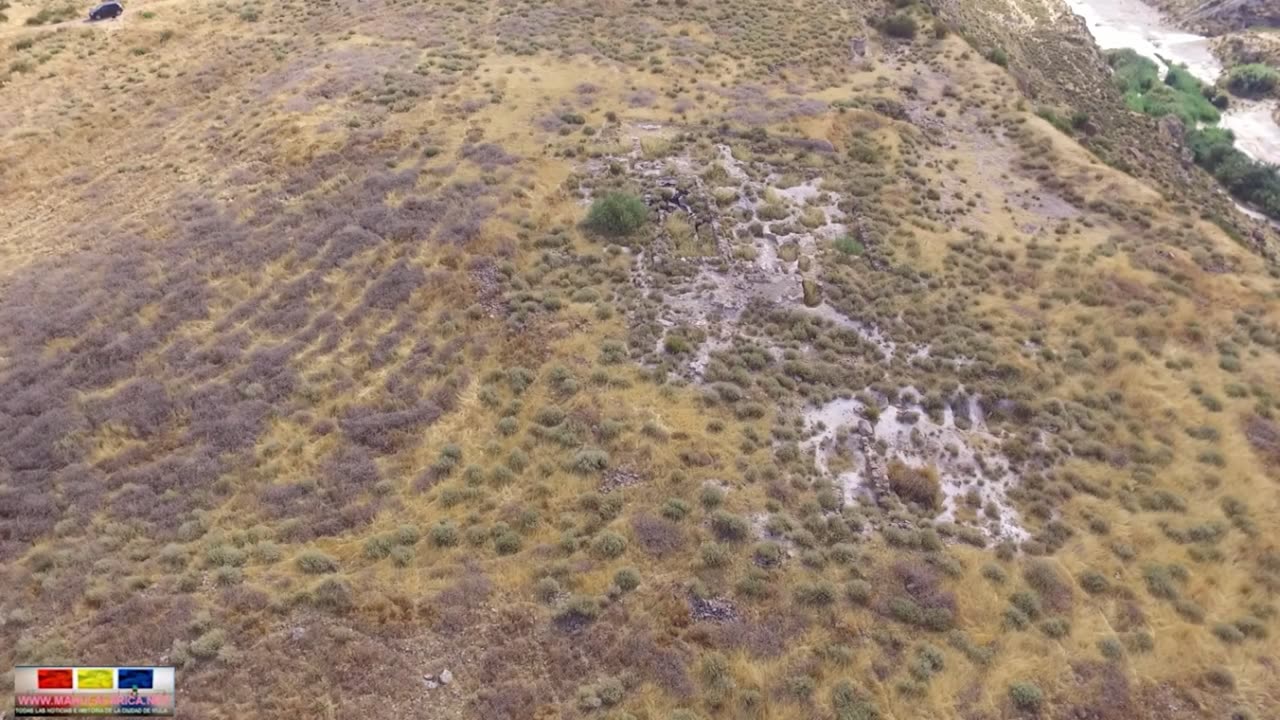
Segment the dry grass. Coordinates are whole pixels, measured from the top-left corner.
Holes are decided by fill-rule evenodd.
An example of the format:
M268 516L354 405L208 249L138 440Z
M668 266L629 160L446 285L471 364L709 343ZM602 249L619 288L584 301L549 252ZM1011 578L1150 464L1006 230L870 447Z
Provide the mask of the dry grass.
M893 42L869 27L883 7L781 0L651 6L510 2L216 5L143 0L114 26L5 29L0 68L31 63L4 83L0 170L0 331L0 662L180 662L190 717L408 717L429 703L433 717L764 717L1016 717L1009 688L1031 682L1044 692L1044 717L1174 718L1280 708L1263 658L1275 654L1280 565L1273 544L1278 289L1271 265L1190 209L1218 202L1196 185L1161 184L1169 169L1156 153L1140 179L1110 167L1072 138L1033 115L1011 76L957 36ZM856 445L846 428L823 473L800 417L841 395L912 414L995 438L963 471L916 461L919 446ZM688 184L693 212L669 213L620 248L579 230L589 194L616 186L653 198L667 176ZM772 303L737 302L733 256L750 270L769 233L785 268ZM874 498L839 485L861 451L883 457L892 494ZM972 526L998 514L1027 532L1023 542L970 547ZM1000 458L1017 478L1005 508L980 502ZM818 284L838 324L797 307L802 278ZM420 676L448 667L458 680L425 696ZM839 253L827 231L856 233L861 253ZM867 39L868 57L855 60L837 25ZM213 690L252 684L269 705ZM1097 593L1075 587L1090 572L1109 580Z

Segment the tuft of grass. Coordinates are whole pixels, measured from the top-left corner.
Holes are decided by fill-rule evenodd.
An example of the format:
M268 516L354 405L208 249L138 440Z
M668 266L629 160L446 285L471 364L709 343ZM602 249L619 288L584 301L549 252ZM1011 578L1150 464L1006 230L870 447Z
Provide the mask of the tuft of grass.
M846 234L836 239L833 243L833 247L842 254L848 256L862 256L865 252L865 248L861 242L851 235Z
M1024 681L1012 684L1009 688L1009 697L1015 707L1024 712L1036 712L1041 708L1044 699L1043 692L1035 683Z

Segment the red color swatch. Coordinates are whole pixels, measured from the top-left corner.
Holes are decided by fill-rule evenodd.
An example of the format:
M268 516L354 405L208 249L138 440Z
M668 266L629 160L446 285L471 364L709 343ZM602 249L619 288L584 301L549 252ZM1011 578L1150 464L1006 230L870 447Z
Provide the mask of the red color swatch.
M73 674L71 669L37 669L37 685L38 689L72 689L73 685Z

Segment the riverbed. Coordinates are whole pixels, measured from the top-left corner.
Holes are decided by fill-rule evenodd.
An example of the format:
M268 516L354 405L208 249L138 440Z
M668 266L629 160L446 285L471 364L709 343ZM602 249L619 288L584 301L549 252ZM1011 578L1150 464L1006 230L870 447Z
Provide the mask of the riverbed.
M1224 71L1223 63L1211 52L1211 39L1178 29L1157 10L1138 0L1066 0L1067 5L1077 14L1084 18L1099 47L1105 50L1130 48L1166 67L1170 63L1185 64L1191 74L1207 84L1215 84ZM1275 102L1255 102L1234 100L1231 108L1224 113L1220 125L1236 134L1236 147L1258 161L1280 164L1280 127L1274 119Z

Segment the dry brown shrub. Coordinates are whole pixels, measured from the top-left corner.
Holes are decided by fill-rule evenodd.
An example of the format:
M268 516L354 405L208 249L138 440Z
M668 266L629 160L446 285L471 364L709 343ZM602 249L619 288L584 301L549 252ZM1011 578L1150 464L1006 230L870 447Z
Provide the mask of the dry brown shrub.
M941 495L938 474L935 468L931 467L918 468L910 466L898 459L895 459L888 464L887 473L891 490L902 499L915 503L932 510L938 509L941 504Z
M1243 424L1245 435L1257 453L1270 465L1280 465L1280 424L1254 414L1244 418Z

